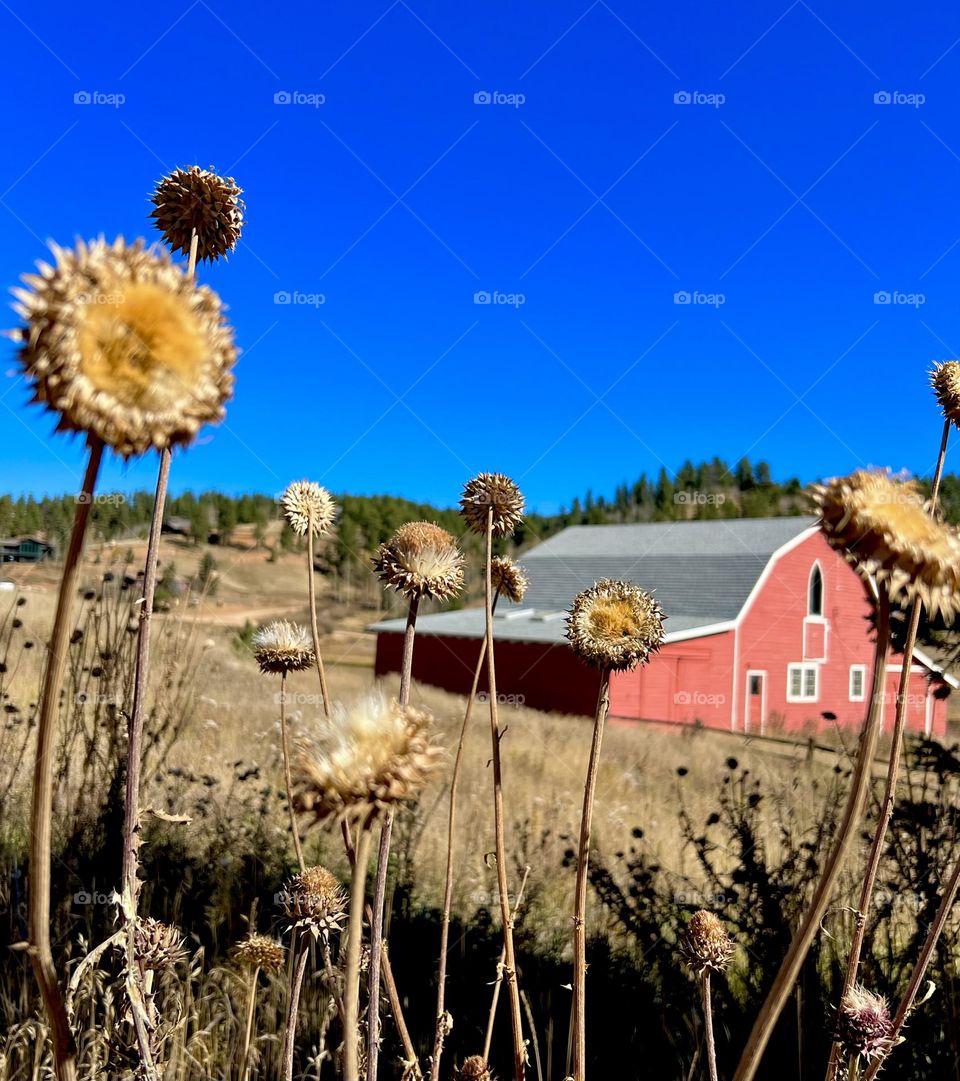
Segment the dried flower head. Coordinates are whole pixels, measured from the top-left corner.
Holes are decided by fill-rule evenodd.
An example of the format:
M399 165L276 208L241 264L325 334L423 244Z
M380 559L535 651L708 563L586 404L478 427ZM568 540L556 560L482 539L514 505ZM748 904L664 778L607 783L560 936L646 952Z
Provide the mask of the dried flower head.
M23 276L24 288L14 289L16 311L26 323L12 335L20 344L19 359L37 401L59 414L58 430L85 432L97 437L124 457L191 442L202 424L219 422L232 389L236 348L218 296L207 287L198 287L162 249L145 249L140 239L129 246L119 237L112 245L101 239L69 250L51 246L56 266L38 263L40 274Z
M251 932L235 944L232 951L235 959L240 965L253 969L258 968L273 974L280 972L284 966L285 956L285 948L281 943L266 935Z
M513 560L507 557L493 557L491 561L491 582L493 590L516 604L521 602L529 585L528 580L519 565Z
M316 866L307 869L293 877L282 892L282 902L285 914L292 926L306 926L317 931L335 931L340 925L346 909L347 897L338 880L332 873L322 866Z
M960 427L960 361L951 360L944 363L936 365L930 374L930 381L945 419Z
M295 533L301 536L311 532L315 535L320 535L328 532L335 519L336 506L329 492L317 483L304 480L290 484L285 491L281 501L284 516Z
M151 214L166 243L175 251L189 256L193 230L197 235L197 258L201 261L218 259L234 249L242 231L245 206L240 197L242 191L231 177L224 177L194 165L185 170L176 169L158 183L152 197L155 208Z
M941 612L949 622L960 608L960 532L938 521L928 512L915 481L897 481L887 471L858 471L848 476L829 480L826 484L814 486L812 492L825 538L863 578L874 577L878 583L886 583L891 600L920 600L931 617Z
M135 929L135 956L142 968L149 970L159 970L171 968L185 959L187 955L182 934L178 928L166 924L150 917L137 918Z
M842 999L838 1010L836 1037L846 1054L861 1056L868 1061L885 1055L891 1049L893 1025L888 1004L884 998L869 991L858 983Z
M259 629L253 636L252 642L255 659L263 673L285 674L292 671L302 671L310 666L314 658L313 646L309 633L300 625L283 620L276 620Z
M373 560L373 566L380 580L406 597L432 597L439 600L445 600L456 595L463 586L465 561L453 536L437 525L429 522L412 522L401 526L389 540L379 546Z
M314 738L301 744L294 766L297 809L314 814L317 820L348 816L358 818L374 817L397 802L415 800L440 762L443 752L431 742L432 717L428 713L387 700L381 692L370 692L347 707L336 705L332 722L323 722Z
M472 531L482 535L486 534L489 514L492 509L492 531L494 536L501 536L513 531L522 519L524 510L524 497L513 480L501 473L481 473L466 484L460 501L461 513Z
M686 930L681 939L680 952L685 963L695 975L701 976L708 972L724 972L729 965L734 952L734 945L722 921L712 912L705 910L698 910L691 918Z
M474 1055L469 1057L463 1062L457 1074L457 1081L491 1081L492 1075L489 1065L482 1055Z
M567 619L567 636L574 651L589 664L602 668L626 670L645 663L659 649L664 637L662 609L655 599L635 584L619 580L604 579L576 596Z

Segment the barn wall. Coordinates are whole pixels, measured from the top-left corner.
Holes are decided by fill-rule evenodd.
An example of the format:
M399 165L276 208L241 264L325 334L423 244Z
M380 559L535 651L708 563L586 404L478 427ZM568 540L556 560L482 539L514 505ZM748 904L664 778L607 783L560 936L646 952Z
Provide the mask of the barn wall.
M722 633L666 645L644 668L614 674L611 684L611 712L613 716L686 723L700 723L708 727L730 728L730 720L734 638L732 630Z
M599 673L580 662L565 645L501 641L496 646L497 692L508 701L542 710L573 714L594 715L599 689ZM480 640L442 636L417 636L413 660L413 679L462 695L469 695L481 644ZM378 676L400 671L403 641L402 633L381 633L377 637L375 672ZM487 687L485 671L478 686L485 694Z

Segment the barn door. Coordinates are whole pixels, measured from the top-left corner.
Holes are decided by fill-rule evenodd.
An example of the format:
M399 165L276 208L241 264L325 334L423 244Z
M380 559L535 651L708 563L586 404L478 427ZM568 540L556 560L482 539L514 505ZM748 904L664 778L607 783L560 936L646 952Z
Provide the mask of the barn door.
M753 670L746 673L746 686L744 728L745 732L761 733L764 728L766 699L766 672Z

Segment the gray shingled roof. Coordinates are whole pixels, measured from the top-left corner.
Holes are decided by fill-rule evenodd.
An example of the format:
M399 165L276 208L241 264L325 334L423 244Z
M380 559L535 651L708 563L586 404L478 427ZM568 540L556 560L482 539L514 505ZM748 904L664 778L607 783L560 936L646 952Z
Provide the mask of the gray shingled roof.
M564 640L564 615L578 592L604 577L629 579L654 592L668 617L667 636L735 619L774 551L817 523L815 517L763 518L570 527L528 552L520 561L531 583L521 607L500 601L496 621L496 637L505 640L556 642ZM421 617L418 621L418 633L462 637L481 637L484 625L482 609L469 609ZM403 631L404 620L389 620L372 626L374 631Z

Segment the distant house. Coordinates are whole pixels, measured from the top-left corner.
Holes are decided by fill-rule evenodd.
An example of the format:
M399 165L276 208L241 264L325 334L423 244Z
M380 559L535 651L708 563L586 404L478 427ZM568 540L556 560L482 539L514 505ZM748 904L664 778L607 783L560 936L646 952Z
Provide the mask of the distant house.
M55 556L55 547L44 539L42 535L34 534L9 538L0 540L0 561L7 562L38 562Z
M595 708L600 676L572 656L565 637L565 616L576 593L604 577L629 579L655 592L667 616L664 648L645 668L612 676L610 714L619 718L702 724L740 732L813 731L830 723L853 727L862 724L870 691L872 654L869 595L858 575L826 544L813 517L793 517L571 527L530 551L521 561L531 583L522 606L500 601L495 616L498 692L534 708L590 715ZM481 608L420 617L413 666L413 678L463 694L469 693L485 622ZM912 730L943 735L947 724L947 697L959 683L918 648L908 690L908 724ZM388 620L371 628L377 635L376 668L378 675L399 670L404 620ZM882 715L887 729L892 725L902 657L890 655Z

